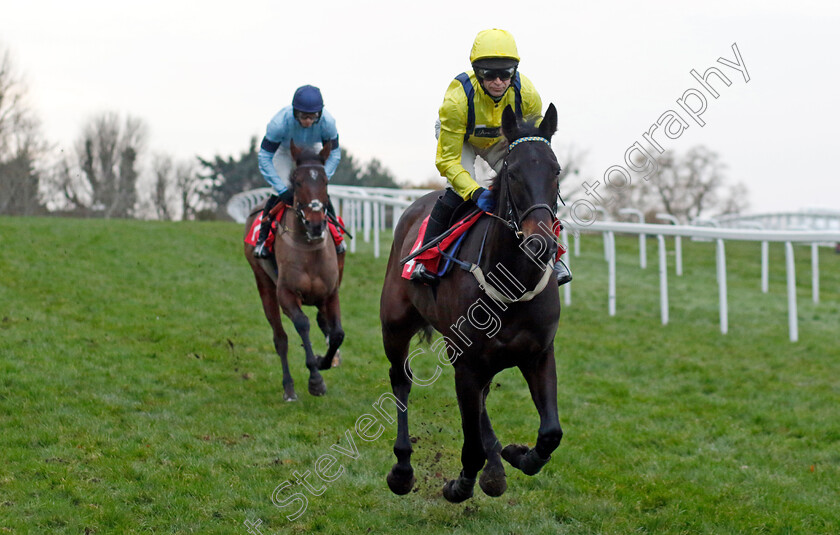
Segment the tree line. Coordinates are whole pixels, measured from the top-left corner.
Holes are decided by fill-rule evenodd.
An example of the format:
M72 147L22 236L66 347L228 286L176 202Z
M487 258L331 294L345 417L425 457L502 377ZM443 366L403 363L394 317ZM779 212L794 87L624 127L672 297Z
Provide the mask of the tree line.
M148 151L148 127L142 119L106 111L93 116L83 125L72 147L64 150L49 142L42 133L41 122L27 101L27 88L13 63L10 51L0 51L0 215L67 215L83 217L159 219L174 220L228 218L224 207L231 196L245 190L267 186L258 168L258 139L251 138L247 148L238 155L201 157L180 160L169 154ZM342 159L331 183L364 186L399 187L393 174L376 158L360 164L346 149L342 148Z
M142 119L105 111L91 118L82 127L74 145L66 150L59 149L43 136L39 119L27 102L27 87L15 69L8 49L0 55L0 215L65 215L89 217L175 220L227 218L226 203L235 193L267 186L258 169L258 139L252 136L246 149L236 155L218 155L180 160L166 153L148 153L148 127ZM636 179L632 188L615 188L604 208L615 213L623 207L637 208L648 214L651 222L656 212L666 212L688 221L703 214L739 212L746 207L746 189L740 184L730 187L724 173L725 167L717 154L703 147L695 147L682 156L669 151L659 157L657 172L646 180ZM342 147L342 159L330 183L350 186L401 187L392 173L376 158L362 164ZM586 153L569 148L559 159L564 168L561 184L574 174L578 174ZM577 196L581 191L568 191L561 185L561 192L568 196ZM439 187L444 183L431 180L424 186Z

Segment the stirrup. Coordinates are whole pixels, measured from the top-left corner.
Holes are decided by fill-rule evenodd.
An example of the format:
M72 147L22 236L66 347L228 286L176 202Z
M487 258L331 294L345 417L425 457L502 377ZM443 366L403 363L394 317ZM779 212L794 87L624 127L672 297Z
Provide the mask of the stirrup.
M347 249L344 241L343 240L340 244L336 245L336 253L339 254L345 253Z
M572 281L573 278L571 272L568 267L563 261L558 259L555 263L553 269L558 286L561 286L567 283Z
M254 257L259 258L268 258L272 255L266 246L265 241L261 241L255 245L253 253Z
M439 281L439 277L435 274L427 270L423 264L418 263L413 270L409 278L410 281L419 282L432 286L436 285Z

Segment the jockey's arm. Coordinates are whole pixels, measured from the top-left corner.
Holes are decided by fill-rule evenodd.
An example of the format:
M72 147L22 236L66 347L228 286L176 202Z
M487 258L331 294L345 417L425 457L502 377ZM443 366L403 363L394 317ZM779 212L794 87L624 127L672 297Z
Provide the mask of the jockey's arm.
M437 148L436 161L436 166L441 175L445 177L455 192L465 200L469 199L471 194L480 187L461 164L464 137L464 133L451 132L441 127Z
M284 123L283 114L283 109L271 119L267 125L265 135L262 141L258 155L258 162L260 171L267 182L280 194L284 193L288 188L286 182L286 178L281 178L278 174L273 161L275 154L280 147L289 137L289 127Z
M262 141L258 156L259 169L266 181L280 194L287 190L287 186L277 173L273 162L273 158L275 153L279 147L281 143L273 141L267 135Z
M331 143L331 151L324 165L328 179L331 179L339 164L341 157L341 153L339 145L338 135L336 134L334 138L326 141L324 143Z

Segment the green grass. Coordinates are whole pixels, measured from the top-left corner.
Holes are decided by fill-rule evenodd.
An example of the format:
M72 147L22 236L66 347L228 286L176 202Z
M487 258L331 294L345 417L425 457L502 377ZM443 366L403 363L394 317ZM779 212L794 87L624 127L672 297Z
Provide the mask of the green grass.
M290 324L290 359L300 401L282 402L282 374L248 266L241 254L241 226L227 223L161 223L0 218L0 533L247 533L243 521L262 519L261 533L453 533L457 534L628 533L840 533L840 418L840 255L821 249L821 303L811 302L809 249L796 248L800 342L788 342L783 248L772 245L770 294L760 293L759 244L728 242L729 334L720 334L713 243L684 241L685 275L673 275L673 251L670 257L670 324L660 325L655 240L649 242L648 270L639 269L636 237L618 237L617 316L607 317L606 270L600 237L584 234L582 256L573 258L573 303L563 311L556 343L563 442L541 474L530 478L508 467L508 493L497 499L480 493L462 505L449 504L440 496L443 481L458 475L461 433L450 368L438 382L412 391L410 417L417 491L399 498L388 491L384 478L393 462L394 425L386 424L384 435L368 443L354 436L359 456L356 461L331 452L330 445L348 446L345 433L390 386L378 325L378 301L386 258L372 259L369 243L348 258L342 297L342 318L346 333L342 367L324 373L329 390L324 398L308 396L302 350ZM522 377L512 369L498 376L487 404L501 442L534 442L539 421ZM271 504L272 491L296 472L313 471L319 456L335 454L345 472L310 499L306 512L293 522L285 519L296 507L282 509Z

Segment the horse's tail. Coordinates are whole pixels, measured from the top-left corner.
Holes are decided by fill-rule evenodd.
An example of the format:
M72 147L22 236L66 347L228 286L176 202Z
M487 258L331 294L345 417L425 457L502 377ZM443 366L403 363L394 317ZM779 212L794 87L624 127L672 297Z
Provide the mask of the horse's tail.
M435 331L430 324L426 324L426 325L422 327L418 334L419 339L421 343L426 344L431 344L432 340L432 336Z

